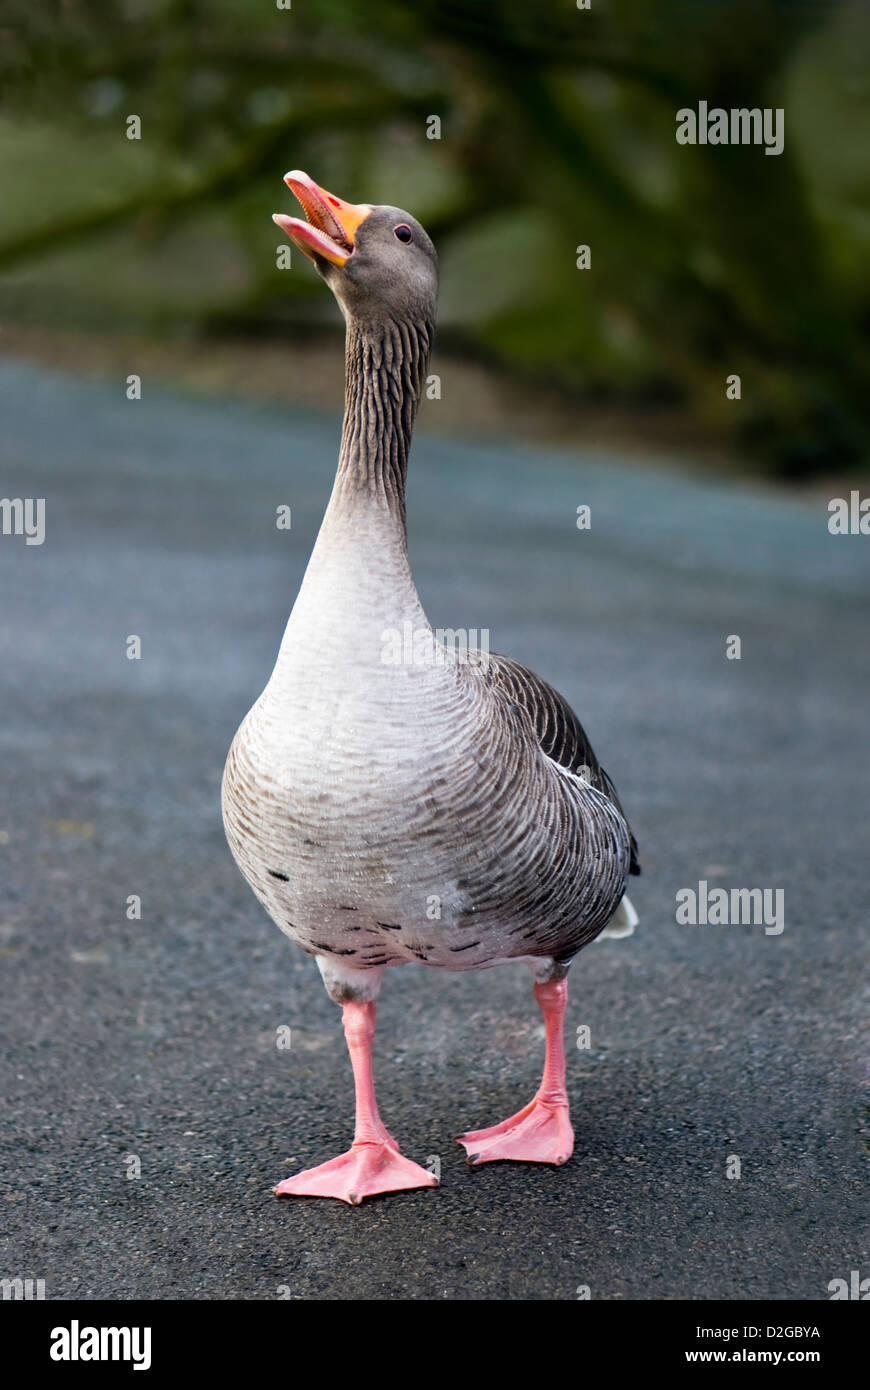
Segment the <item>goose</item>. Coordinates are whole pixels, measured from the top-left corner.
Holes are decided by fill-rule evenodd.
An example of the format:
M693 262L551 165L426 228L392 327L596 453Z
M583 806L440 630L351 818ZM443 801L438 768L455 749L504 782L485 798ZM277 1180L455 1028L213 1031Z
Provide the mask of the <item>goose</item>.
M317 962L328 996L339 1005L356 1088L353 1144L344 1154L277 1183L276 1195L333 1197L353 1205L374 1194L437 1185L435 1174L404 1155L379 1115L371 1066L377 999L385 968L408 964L465 972L517 961L529 967L546 1029L542 1083L531 1101L506 1121L458 1135L472 1167L500 1159L564 1165L573 1151L563 1039L569 965L580 950L604 931L631 932L638 918L625 892L628 874L639 871L636 844L614 789L568 703L542 679L510 657L458 650L436 640L417 593L407 554L405 491L408 453L433 339L438 279L436 251L416 218L393 205L352 204L326 191L299 169L284 176L306 218L275 214L273 219L332 290L347 324L345 409L337 469L330 500L268 682L233 738L222 781L222 810L230 850L242 874L277 926ZM414 635L397 659L391 635Z

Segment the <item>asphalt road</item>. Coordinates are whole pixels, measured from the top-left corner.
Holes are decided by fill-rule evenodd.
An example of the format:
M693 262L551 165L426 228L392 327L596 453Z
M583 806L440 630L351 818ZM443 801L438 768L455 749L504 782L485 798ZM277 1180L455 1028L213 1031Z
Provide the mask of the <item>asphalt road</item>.
M524 969L449 977L420 967L386 973L375 1061L384 1118L411 1157L441 1159L442 1187L371 1200L356 1209L326 1200L276 1201L269 1192L276 1179L345 1148L352 1128L351 1080L338 1017L313 966L269 922L234 868L220 827L219 778L233 731L266 680L330 487L338 434L335 418L179 397L145 386L144 397L7 362L0 367L0 492L47 499L44 545L0 537L2 1104L2 1277L45 1278L47 1298L345 1299L574 1299L583 1284L595 1299L828 1298L828 1281L870 1268L863 1215L858 982L866 952L868 597L870 539L828 535L824 507L585 453L577 457L418 438L411 464L411 548L421 595L436 625L489 628L491 647L527 661L571 699L618 788L640 841L645 874L632 888L642 923L633 939L593 944L572 969L569 1040L586 1024L592 1047L569 1046L569 1083L578 1147L566 1169L496 1164L471 1173L451 1135L504 1118L532 1095L543 1056L542 1028ZM677 924L674 895L704 879L712 886L783 889L785 927ZM275 528L277 505L292 506L292 531ZM741 636L742 660L726 660L726 636ZM577 531L576 508L591 505L592 530ZM128 635L141 636L142 660L126 659ZM141 920L127 919L128 896L141 897ZM280 1026L292 1027L291 1050L275 1046ZM741 1177L725 1176L730 1155L740 1158Z

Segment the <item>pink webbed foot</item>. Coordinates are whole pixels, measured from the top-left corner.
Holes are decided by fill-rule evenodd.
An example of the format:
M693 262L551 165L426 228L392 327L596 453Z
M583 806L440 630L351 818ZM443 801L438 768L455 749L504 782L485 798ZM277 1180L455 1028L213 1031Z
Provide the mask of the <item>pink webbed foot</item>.
M391 1142L363 1141L354 1143L349 1151L319 1166L302 1172L279 1183L274 1189L276 1195L332 1197L357 1206L366 1196L406 1189L437 1186L438 1182L434 1175L401 1154Z
M567 1103L543 1101L536 1097L516 1115L490 1128L466 1132L456 1138L465 1147L469 1166L477 1166L494 1160L508 1160L547 1163L563 1165L573 1153L574 1137Z
M565 1063L563 1043L564 1020L567 1001L567 984L564 977L537 983L534 992L544 1014L546 1038L546 1053L543 1080L533 1100L514 1116L490 1128L468 1132L456 1137L466 1149L470 1167L496 1160L511 1160L563 1165L573 1152L574 1141L565 1086Z

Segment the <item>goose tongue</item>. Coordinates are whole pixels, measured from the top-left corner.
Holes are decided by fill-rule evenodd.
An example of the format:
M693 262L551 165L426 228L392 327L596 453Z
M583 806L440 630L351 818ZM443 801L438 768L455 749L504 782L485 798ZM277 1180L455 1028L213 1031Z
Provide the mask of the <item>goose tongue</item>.
M285 182L298 199L306 216L306 221L281 214L273 214L273 221L282 228L294 244L314 261L319 257L341 266L353 255L357 228L372 210L370 205L357 205L347 202L323 189L301 170L292 170L284 176Z

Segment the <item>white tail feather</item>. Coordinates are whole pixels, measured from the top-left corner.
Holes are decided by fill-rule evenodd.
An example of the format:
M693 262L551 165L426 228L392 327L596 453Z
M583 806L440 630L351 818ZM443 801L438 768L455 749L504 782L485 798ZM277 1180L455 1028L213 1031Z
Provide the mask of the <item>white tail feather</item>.
M628 896L624 895L619 905L607 925L599 934L599 939L606 937L615 938L627 937L633 934L639 920L638 916Z

